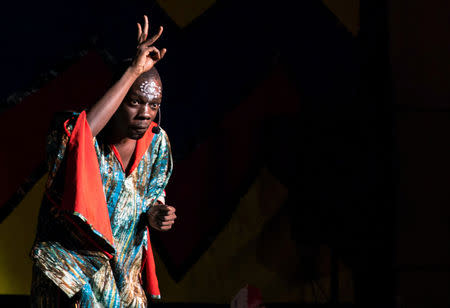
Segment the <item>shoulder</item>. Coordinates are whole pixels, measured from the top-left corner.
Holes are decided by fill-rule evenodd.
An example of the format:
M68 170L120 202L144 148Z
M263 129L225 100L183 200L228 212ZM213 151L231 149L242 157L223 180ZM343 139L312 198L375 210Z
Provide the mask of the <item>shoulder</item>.
M160 142L164 144L169 144L169 138L167 132L161 127L160 126L160 131L157 135L158 142Z
M158 134L155 133L151 144L151 151L153 155L158 155L156 156L163 155L167 155L164 153L170 152L171 150L169 139L166 131L160 127L160 130Z
M159 129L160 127L160 131L159 135L161 135L158 137L162 138L161 137L168 139L168 136L166 131L160 126Z

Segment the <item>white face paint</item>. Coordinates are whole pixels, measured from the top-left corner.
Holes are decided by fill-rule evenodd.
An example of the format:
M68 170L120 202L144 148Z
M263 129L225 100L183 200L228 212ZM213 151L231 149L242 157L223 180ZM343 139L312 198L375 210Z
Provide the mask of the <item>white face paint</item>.
M161 96L161 87L160 87L153 81L145 81L140 85L140 89L141 91L148 99L150 101Z

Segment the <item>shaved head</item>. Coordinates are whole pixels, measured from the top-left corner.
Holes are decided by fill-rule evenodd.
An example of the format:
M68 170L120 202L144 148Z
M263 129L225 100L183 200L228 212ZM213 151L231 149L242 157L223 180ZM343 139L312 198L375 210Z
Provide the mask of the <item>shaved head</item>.
M129 93L134 93L143 97L149 102L156 100L160 103L162 96L162 85L160 77L156 69L157 68L153 68L146 72L145 72L138 77L130 88Z
M160 76L156 68L154 67L152 67L149 71L145 72L139 76L136 82L138 82L143 83L141 82L153 80L158 81L159 84L161 84L161 81Z

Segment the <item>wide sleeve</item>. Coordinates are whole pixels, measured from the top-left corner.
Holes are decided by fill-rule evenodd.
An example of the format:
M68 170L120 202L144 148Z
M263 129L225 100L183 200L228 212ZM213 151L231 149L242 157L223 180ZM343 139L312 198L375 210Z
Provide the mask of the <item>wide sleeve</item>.
M79 225L84 228L88 232L88 236L96 242L100 241L103 247L110 252L114 252L113 243L113 238L102 181L100 173L98 158L92 133L86 118L86 113L82 112L78 118L75 126L72 131L68 142L65 156L67 161L65 173L64 189L62 201L58 208L66 213L81 220Z
M172 173L173 167L173 163L170 143L167 135L165 131L161 129L161 132L152 145L151 161L152 165L152 172L151 170L149 185L147 193L147 200L149 200L146 211L147 210L156 203L157 199L165 202L165 189Z
M69 218L69 222L74 222L76 227L81 227L94 242L98 242L108 256L113 252L113 239L99 167L97 152L98 145L92 134L86 118L86 111L77 114L73 114L67 118L56 117L52 124L47 143L47 161L49 169L46 191L46 196L54 204L54 209Z
M98 270L106 264L113 254L111 227L109 222L96 151L96 143L90 131L85 112L81 112L66 119L56 118L52 125L47 144L47 160L49 167L49 177L39 216L37 235L31 252L31 256L35 263L42 272L70 297L77 293L93 276Z

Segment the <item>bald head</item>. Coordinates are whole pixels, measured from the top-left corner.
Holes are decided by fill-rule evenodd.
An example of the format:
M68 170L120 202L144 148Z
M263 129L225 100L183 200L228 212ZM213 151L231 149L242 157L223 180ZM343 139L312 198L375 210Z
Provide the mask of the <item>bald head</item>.
M140 82L144 81L148 81L153 80L158 81L159 84L161 84L161 81L160 76L156 68L154 67L152 67L149 71L145 72L139 76L136 82L140 81Z
M155 67L146 72L140 75L133 84L131 88L130 87L130 92L138 94L141 96L145 97L148 102L156 100L160 102L162 97L162 85L160 77Z

